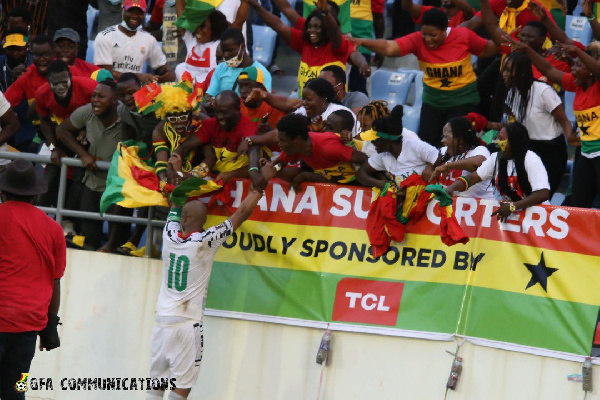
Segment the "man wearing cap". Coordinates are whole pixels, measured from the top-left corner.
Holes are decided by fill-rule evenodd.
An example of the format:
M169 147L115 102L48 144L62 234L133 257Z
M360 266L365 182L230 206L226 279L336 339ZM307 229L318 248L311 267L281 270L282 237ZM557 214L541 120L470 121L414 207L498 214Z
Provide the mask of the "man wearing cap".
M285 113L272 107L259 97L248 99L248 97L254 88L265 90L264 81L264 75L262 71L254 66L250 66L242 70L239 76L236 84L239 92L241 101L240 108L241 113L248 118L259 127L259 132L263 133L269 130L274 129L277 123Z
M27 48L28 36L28 32L26 28L20 27L13 27L7 30L4 46L6 54L0 55L0 89L4 94L15 80L21 76L32 63L32 57ZM35 153L39 150L39 144L33 143L37 131L28 117L28 102L24 99L13 109L17 115L21 127L9 142L14 147L21 151Z
M5 400L25 399L25 394L15 391L15 383L21 379L21 374L29 372L31 362L35 352L37 335L40 335L40 349L51 350L60 346L57 328L59 320L58 313L60 302L60 280L64 273L66 265L66 245L62 227L32 204L34 198L46 190L47 184L42 174L37 174L31 162L23 160L16 160L9 164L5 171L0 174L0 187L2 202L0 206L0 372L0 392Z
M95 71L99 69L99 67L84 60L78 57L79 48L81 39L79 34L74 30L70 28L61 28L54 34L55 50L55 58L64 60L68 65L72 66L81 71L82 75L89 77Z
M112 26L97 35L95 45L94 64L110 71L117 80L123 72L131 72L136 73L144 85L154 81L163 82L174 81L175 75L172 69L168 66L166 57L155 38L147 32L141 30L147 8L145 0L124 0L123 5L123 20L121 24ZM146 62L156 73L144 73L143 69Z

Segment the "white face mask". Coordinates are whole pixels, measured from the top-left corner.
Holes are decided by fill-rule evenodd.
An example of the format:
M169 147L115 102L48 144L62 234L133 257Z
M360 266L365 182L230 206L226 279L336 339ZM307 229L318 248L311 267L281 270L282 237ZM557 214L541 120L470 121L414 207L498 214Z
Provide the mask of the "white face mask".
M121 26L128 31L133 32L135 32L140 30L143 28L143 24L141 24L136 28L134 29L130 28L124 20L124 14L125 10L123 10L122 15L122 19Z
M231 59L225 60L226 65L229 67L234 68L238 68L241 64L243 60L242 49L243 46L240 45L240 48L237 55Z
M166 0L165 5L165 6L169 7L173 7L175 5L176 1L177 0Z
M123 1L124 0L107 0L113 5L120 5Z

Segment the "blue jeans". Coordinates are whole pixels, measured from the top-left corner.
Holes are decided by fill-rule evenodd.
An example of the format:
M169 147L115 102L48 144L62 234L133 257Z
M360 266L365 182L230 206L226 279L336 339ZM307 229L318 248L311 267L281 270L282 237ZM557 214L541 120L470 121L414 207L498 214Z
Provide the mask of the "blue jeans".
M10 333L0 332L0 397L3 400L25 400L25 393L20 393L15 390L15 383L21 379L21 374L29 372L31 362L35 353L35 349L38 331L28 331L30 332Z

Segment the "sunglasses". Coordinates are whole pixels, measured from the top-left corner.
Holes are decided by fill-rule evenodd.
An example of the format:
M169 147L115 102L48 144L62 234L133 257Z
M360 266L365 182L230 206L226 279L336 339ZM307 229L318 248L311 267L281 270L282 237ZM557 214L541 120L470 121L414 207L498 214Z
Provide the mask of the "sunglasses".
M189 117L188 113L184 115L176 116L167 116L167 121L172 124L175 123L181 122L184 123L188 121Z

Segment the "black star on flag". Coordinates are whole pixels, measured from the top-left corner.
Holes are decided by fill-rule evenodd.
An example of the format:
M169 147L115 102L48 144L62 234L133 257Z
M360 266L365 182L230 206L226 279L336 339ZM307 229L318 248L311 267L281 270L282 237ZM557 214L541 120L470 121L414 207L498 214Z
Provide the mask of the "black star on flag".
M523 263L531 273L532 277L527 285L526 290L538 283L547 293L547 279L555 272L559 269L547 267L544 259L543 252L542 252L540 260L538 264L533 264Z
M441 82L441 86L439 87L449 87L452 82L446 78L445 78L440 81Z
M579 128L583 136L589 135L589 133L587 132L589 128L589 126L585 126L582 124Z

